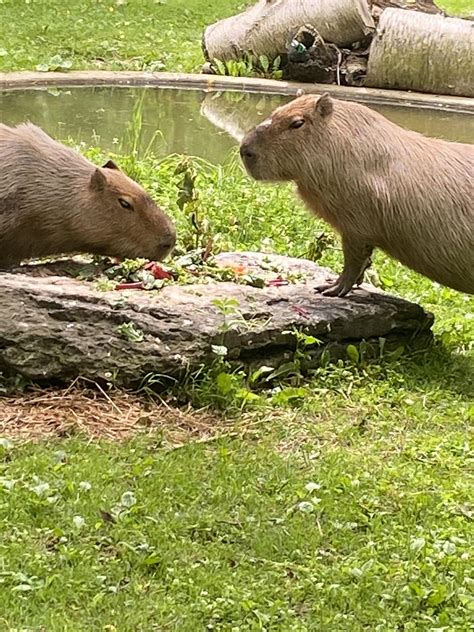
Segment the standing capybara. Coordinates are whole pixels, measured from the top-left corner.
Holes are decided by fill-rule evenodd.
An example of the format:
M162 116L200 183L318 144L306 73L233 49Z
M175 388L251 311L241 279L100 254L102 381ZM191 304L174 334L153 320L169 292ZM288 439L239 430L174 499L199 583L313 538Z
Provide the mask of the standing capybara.
M173 223L138 184L128 177L110 160L102 169L95 166L79 154L55 141L33 124L24 124L12 129L0 123L0 268L12 265L29 258L81 252L129 258L140 257L161 260L174 248L176 233Z
M401 128L369 108L359 104L331 99L327 93L319 97L305 95L278 109L266 120L246 135L241 144L241 156L249 174L259 181L295 181L299 194L313 212L331 224L341 234L344 257L344 270L336 282L317 289L330 296L344 296L353 286L361 283L373 249L378 247L414 270L442 284L467 293L474 293L474 146L434 139Z

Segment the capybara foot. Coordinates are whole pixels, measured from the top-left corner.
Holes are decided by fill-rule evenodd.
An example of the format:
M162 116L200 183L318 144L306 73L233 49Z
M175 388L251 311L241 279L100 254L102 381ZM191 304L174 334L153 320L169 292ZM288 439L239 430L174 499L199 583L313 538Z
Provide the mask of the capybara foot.
M341 278L340 278L335 282L318 286L315 289L316 292L320 293L325 296L334 297L343 297L349 293L353 287L353 284L348 282Z

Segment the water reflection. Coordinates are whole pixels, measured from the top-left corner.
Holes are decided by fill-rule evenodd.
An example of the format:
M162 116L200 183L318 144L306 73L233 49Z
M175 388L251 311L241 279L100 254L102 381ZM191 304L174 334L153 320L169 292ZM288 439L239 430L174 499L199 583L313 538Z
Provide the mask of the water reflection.
M136 143L142 152L149 146L159 157L173 152L199 156L215 163L223 162L236 145L237 140L253 125L264 118L276 107L288 101L289 97L235 93L206 93L194 90L176 90L157 88L97 87L93 88L43 89L19 90L0 92L0 121L11 126L29 119L60 140L70 139L100 146L104 151L128 152ZM421 109L384 106L374 107L396 123L431 136L474 143L474 123L471 115ZM140 130L138 137L132 131L134 114L141 110L140 124L135 126L135 131Z

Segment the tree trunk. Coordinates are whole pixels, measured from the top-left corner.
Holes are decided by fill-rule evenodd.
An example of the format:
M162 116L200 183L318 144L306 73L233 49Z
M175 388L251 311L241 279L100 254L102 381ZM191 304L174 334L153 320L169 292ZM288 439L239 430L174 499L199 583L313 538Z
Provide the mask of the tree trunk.
M378 7L382 10L388 8L398 8L410 10L415 10L421 12L433 14L444 14L444 11L438 7L433 0L373 0L371 5Z
M207 27L203 36L203 49L206 60L219 59L223 61L242 58L245 53L250 53L258 57L262 55L272 58L285 53L292 37L304 25L310 25L316 29L324 40L343 46L361 40L376 29L366 0L261 0L241 14L227 18Z
M386 9L382 14L370 49L367 76L365 86L371 87L408 90L470 97L474 97L474 55L474 30L472 22L465 20L396 9Z

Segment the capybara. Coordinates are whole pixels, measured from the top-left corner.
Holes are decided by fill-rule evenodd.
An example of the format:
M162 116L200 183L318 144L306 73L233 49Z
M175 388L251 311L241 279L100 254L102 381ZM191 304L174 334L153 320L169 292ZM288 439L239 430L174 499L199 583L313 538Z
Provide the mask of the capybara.
M140 257L161 260L174 248L176 237L174 225L165 213L156 205L143 188L127 176L111 161L100 168L95 166L77 152L58 143L35 125L27 123L14 128L0 124L0 267L6 267L34 257L75 253L88 253L128 258Z
M333 99L326 93L319 97L308 95L302 96L281 107L247 134L241 144L240 152L248 173L256 179L266 181L294 181L303 200L315 214L330 223L341 236L345 267L336 282L316 289L332 296L342 296L361 283L374 247L380 248L405 265L439 283L466 293L474 293L474 146L434 139L403 129L364 105Z

